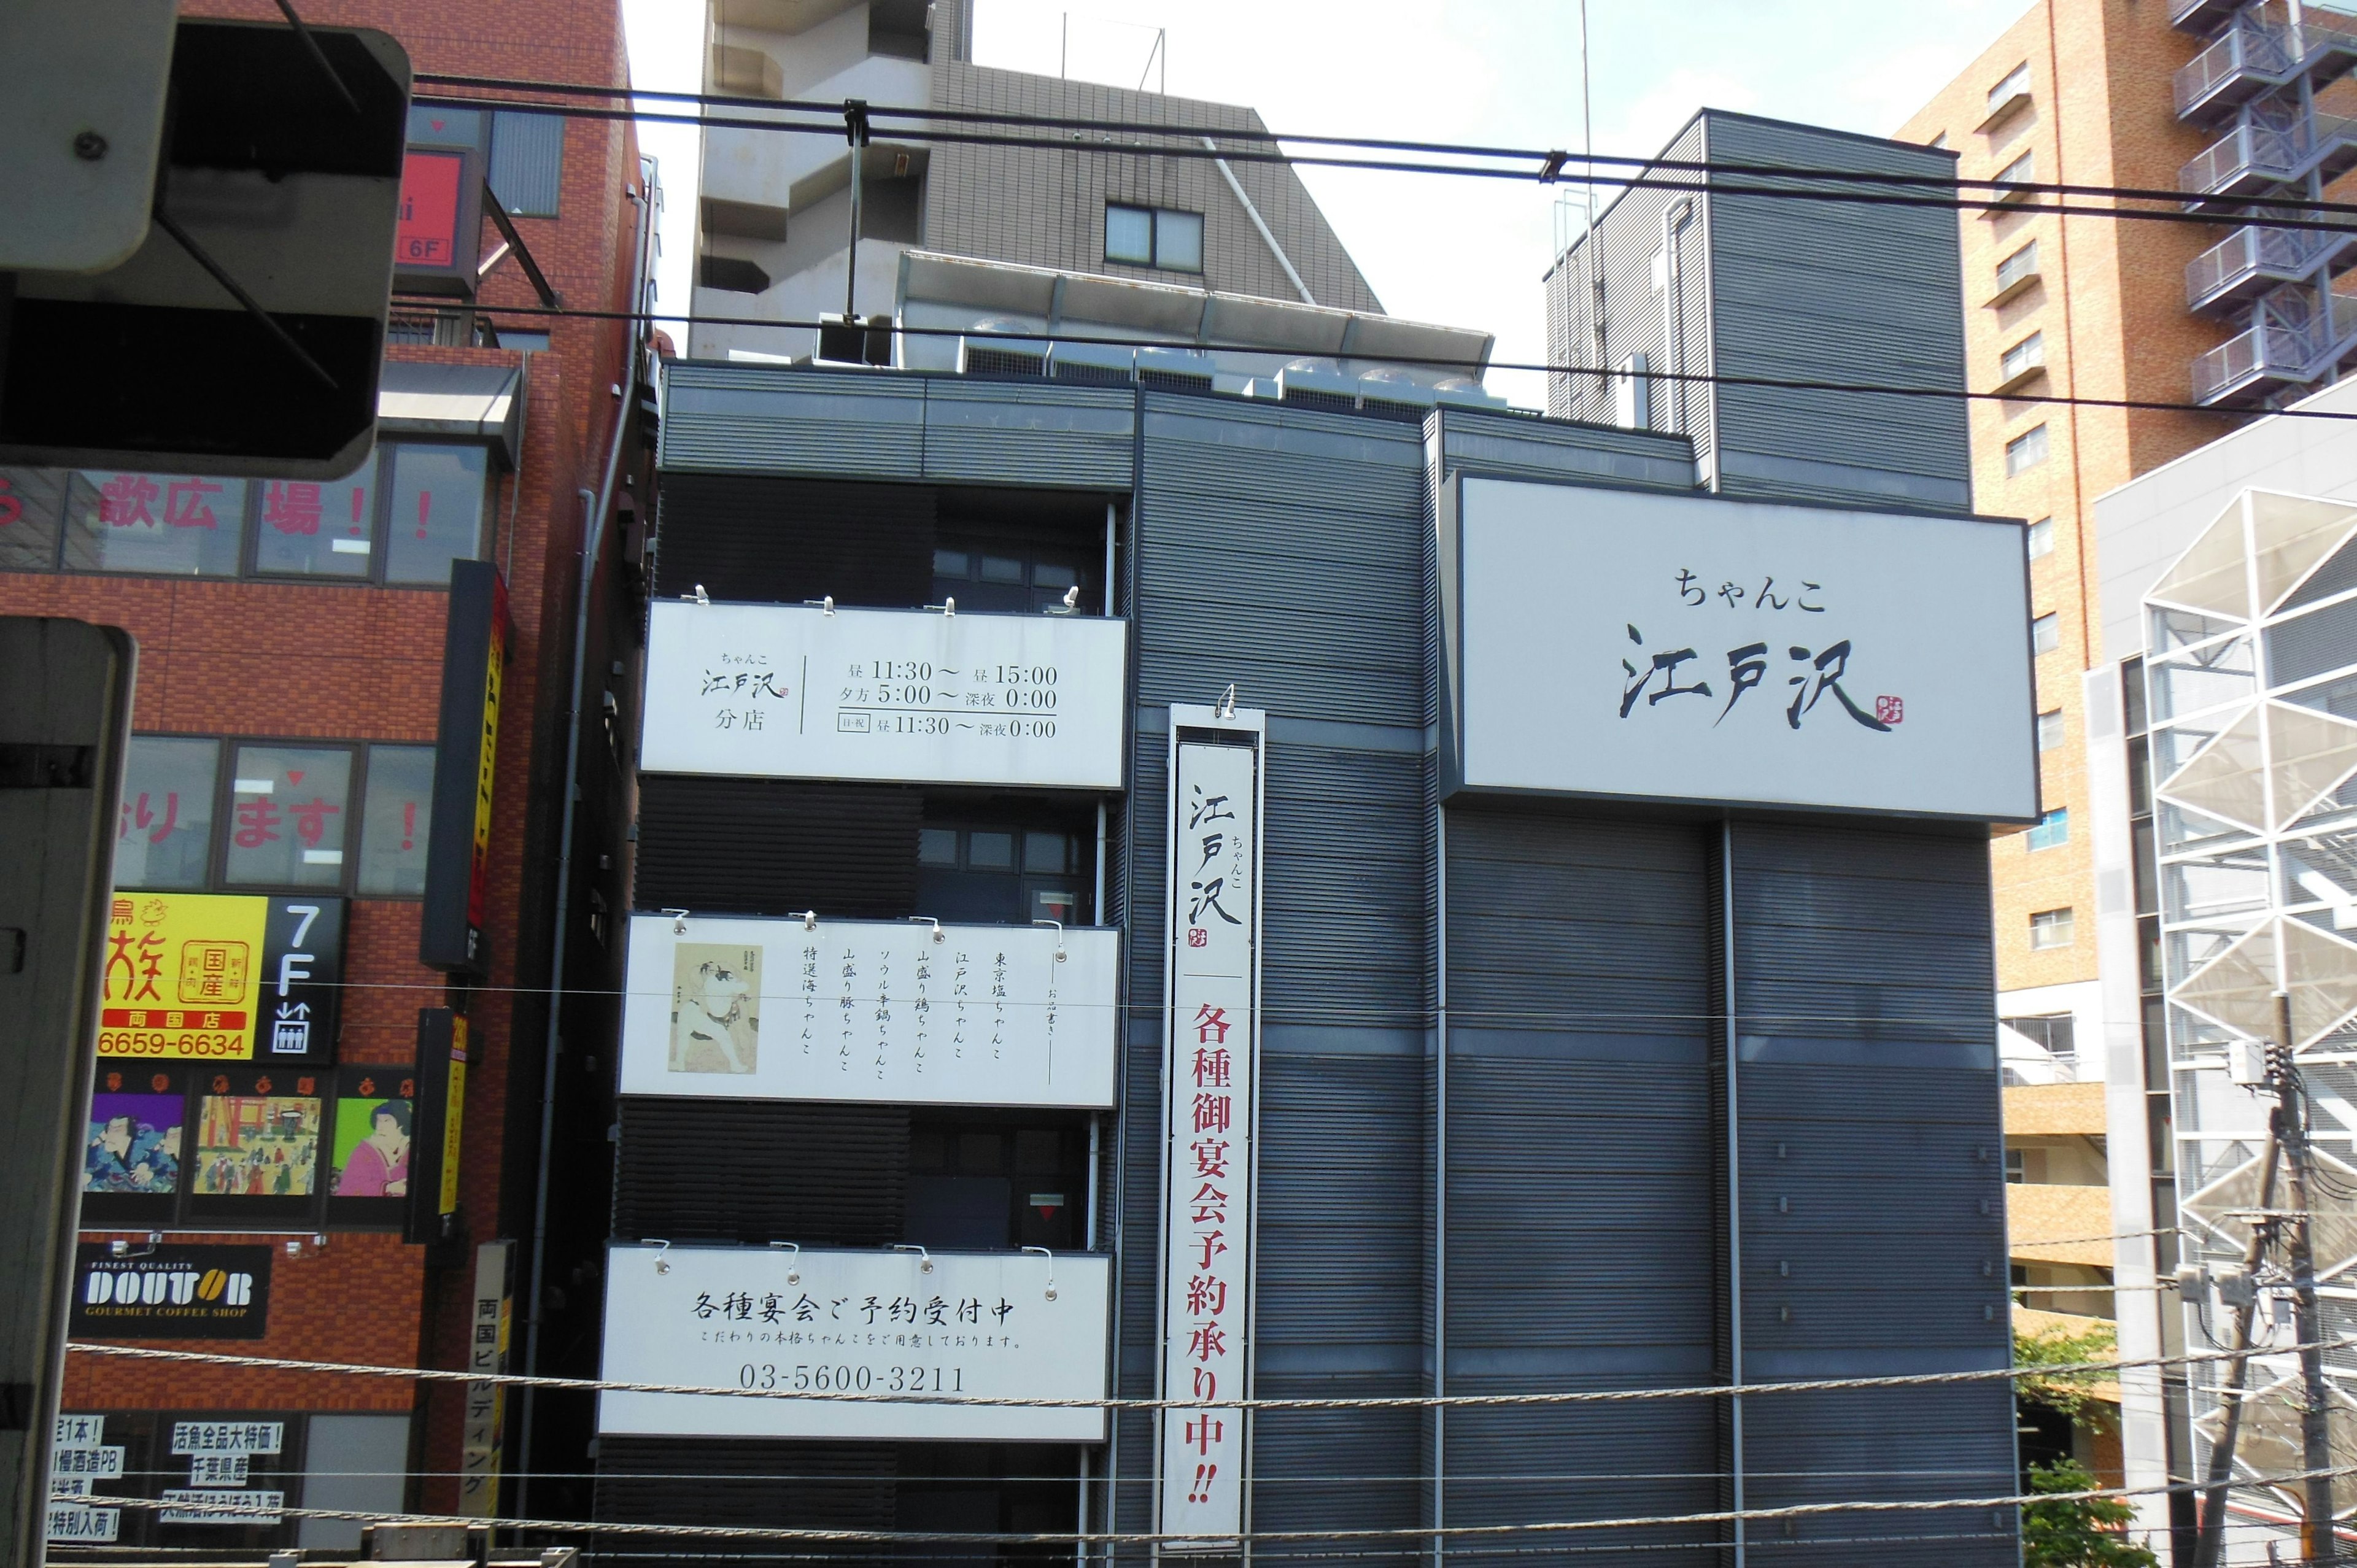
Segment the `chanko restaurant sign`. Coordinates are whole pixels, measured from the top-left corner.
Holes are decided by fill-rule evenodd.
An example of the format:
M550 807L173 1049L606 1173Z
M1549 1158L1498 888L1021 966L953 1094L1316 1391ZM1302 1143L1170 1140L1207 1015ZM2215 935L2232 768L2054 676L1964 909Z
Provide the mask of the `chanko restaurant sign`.
M866 610L668 601L651 606L640 767L651 772L1101 789L1121 788L1126 623L1104 618Z

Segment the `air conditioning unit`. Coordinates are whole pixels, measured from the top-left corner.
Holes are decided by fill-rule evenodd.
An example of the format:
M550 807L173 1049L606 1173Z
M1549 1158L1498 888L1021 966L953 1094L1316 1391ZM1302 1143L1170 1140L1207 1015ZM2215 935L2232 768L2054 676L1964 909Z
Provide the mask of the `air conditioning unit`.
M1133 381L1136 351L1129 348L1081 341L1070 342L1060 340L1051 344L1045 356L1046 373L1053 380L1087 384L1128 385Z

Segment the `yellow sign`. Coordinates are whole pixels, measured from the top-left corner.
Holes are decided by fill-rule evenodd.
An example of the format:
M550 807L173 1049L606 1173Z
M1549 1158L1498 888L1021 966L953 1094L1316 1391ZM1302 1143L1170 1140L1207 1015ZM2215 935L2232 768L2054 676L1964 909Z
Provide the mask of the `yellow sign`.
M462 1015L452 1019L453 1036L448 1065L448 1090L443 1126L438 1212L444 1215L455 1214L457 1207L464 1083L467 1065L468 1021Z
M266 897L165 893L117 893L111 902L98 1050L102 1056L231 1060L253 1058L264 977L264 948L269 901Z

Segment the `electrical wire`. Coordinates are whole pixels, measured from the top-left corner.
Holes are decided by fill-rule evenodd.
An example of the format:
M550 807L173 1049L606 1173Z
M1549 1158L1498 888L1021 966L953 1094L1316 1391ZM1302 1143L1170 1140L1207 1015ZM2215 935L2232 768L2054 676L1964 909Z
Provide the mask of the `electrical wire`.
M1595 173L1598 166L1715 176L1837 180L1862 185L1942 190L1960 188L2018 193L2161 201L2228 200L2238 206L2357 215L2357 203L2253 195L2222 198L2179 189L1980 178L1804 166L1631 156L1518 146L1265 131L1236 127L979 110L863 103L860 111L868 118L1082 131L1178 139L1193 145L1126 148L1113 145L1086 150L1237 158L1237 152L1206 152L1201 139L1344 148L1535 164L1539 167L1512 175L1544 183L1616 184L1620 180ZM429 87L696 104L700 107L830 116L817 124L761 120L725 123L730 126L844 134L847 103L422 72L414 81ZM565 106L519 101L445 100L428 92L415 101L455 107L560 110ZM1071 141L1030 143L1057 151L1073 150ZM1481 172L1449 166L1431 172ZM1269 161L1299 161L1278 156Z
M2225 417L2280 416L2342 421L2357 420L2357 413L2309 409L2222 409L2187 402L2145 399L2119 399L1793 379L1648 370L1642 374L1650 381L1906 398L2199 413ZM423 313L426 307L454 315L649 322L813 331L824 325L816 319L730 317L658 311L609 311L582 308L451 303L447 296L397 294L395 300ZM1130 337L899 324L891 329L901 336L1001 340L1036 346L1050 336L1057 342L1114 348L1191 348L1168 338ZM1381 362L1479 372L1501 370L1612 379L1622 371L1555 361L1512 361L1459 356L1411 355L1385 352L1379 356ZM1293 350L1213 343L1209 349L1281 356ZM1219 394L1169 393L1174 399ZM1497 411L1503 417L1536 417Z
M69 1352L124 1359L274 1370L574 1391L785 1401L795 1402L1142 1412L1212 1408L1253 1412L1544 1407L1926 1387L2080 1375L2233 1360L2277 1352L2252 1348L2127 1360L2106 1360L1951 1372L1699 1386L1514 1393L1225 1399L1037 1397L820 1391L554 1377L258 1357L76 1341L67 1343ZM2316 1341L2316 1348L2329 1351L2357 1346L2356 1337Z
M1384 1540L1443 1541L1495 1540L1534 1535L1562 1536L1594 1531L1807 1519L1832 1515L1955 1512L2208 1490L2206 1483L2183 1483L1958 1498L1859 1499L1620 1518L1469 1525L1396 1526L1220 1531L1212 1539L1280 1543ZM1200 1543L1206 1534L1171 1531L935 1531L597 1521L442 1515L417 1512L286 1507L273 1511L289 1517L575 1534L797 1541L869 1545L931 1544L1060 1547ZM110 1498L104 1506L149 1510L252 1514L251 1503ZM2248 1477L2238 1484L2244 1489L2357 1474L2357 1466ZM51 1500L87 1506L87 1497L67 1496Z

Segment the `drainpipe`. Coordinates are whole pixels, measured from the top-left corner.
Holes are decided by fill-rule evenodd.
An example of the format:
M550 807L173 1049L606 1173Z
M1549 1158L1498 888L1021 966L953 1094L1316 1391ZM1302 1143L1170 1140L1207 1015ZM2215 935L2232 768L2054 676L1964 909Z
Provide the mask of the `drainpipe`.
M1682 378L1685 371L1683 334L1683 273L1678 244L1679 231L1691 221L1694 210L1694 198L1682 196L1664 209L1662 220L1662 238L1664 270L1663 308L1665 356L1672 377ZM1680 378L1671 381L1674 414L1672 433L1688 434L1685 413L1685 382Z
M1304 303L1315 306L1318 303L1257 208L1243 187L1225 158L1218 156L1219 148L1213 137L1201 136L1202 145L1214 154L1213 163L1256 231L1274 256L1285 275Z
M549 997L530 1262L524 1364L526 1376L537 1374L544 1315L546 1247L555 1099L576 813L586 652L593 578L612 499L647 332L647 323L634 321L629 356L630 382L619 401L600 489L594 497L586 488L576 491L587 507L573 642L571 687L558 861L554 884ZM648 258L655 194L647 158L640 164L640 219L635 248L631 311L645 309ZM517 1514L524 1515L533 1476L532 1443L536 1389L524 1389L518 1446Z

